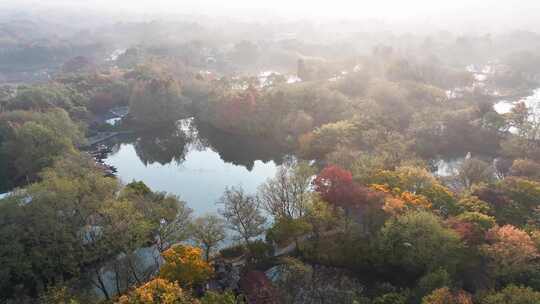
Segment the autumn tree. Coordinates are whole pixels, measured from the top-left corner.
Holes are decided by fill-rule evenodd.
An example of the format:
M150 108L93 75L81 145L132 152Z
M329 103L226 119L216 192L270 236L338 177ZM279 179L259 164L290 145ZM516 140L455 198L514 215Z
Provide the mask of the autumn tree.
M193 222L192 227L192 237L198 245L202 247L204 250L205 261L209 261L212 251L216 249L222 241L226 238L225 225L224 220L215 215L209 214L198 218Z
M526 270L539 255L538 251L531 237L524 231L510 225L506 225L501 227L495 227L490 230L487 237L488 244L482 246L482 252L488 260L492 269L496 276L506 276L516 274Z
M469 245L477 245L483 243L485 239L485 235L487 231L493 227L496 223L495 218L481 213L475 212L465 212L457 216L448 220L447 224L459 234L464 242Z
M316 177L313 182L314 188L321 196L323 199L336 206L347 206L354 203L357 188L352 177L352 173L337 166L328 166L321 171Z
M262 304L264 303L269 304L276 304L280 302L278 302L277 291L270 280L266 276L263 272L257 271L250 271L244 275L239 282L240 289L245 297L247 303Z
M439 181L430 173L426 169L413 166L402 166L393 171L387 170L381 171L374 175L371 181L372 183L386 186L391 192L400 196L405 195L403 198L407 199L407 196L418 199L424 198L431 204L433 209L438 211L441 215L445 216L456 212L456 200L451 192Z
M176 282L181 286L187 288L197 286L203 283L211 277L213 273L213 271L209 264L202 259L202 250L196 247L181 245L175 245L161 254L166 263L160 269L159 277L172 282Z
M450 289L445 287L446 288L441 288L434 291L429 295L428 295L422 299L422 304L473 304L472 298L469 294L462 290L456 292L452 292Z
M166 304L196 304L200 302L195 299L187 292L181 288L177 282L171 282L161 278L156 278L131 291L127 294L120 297L116 303L117 304L159 304L157 303Z
M336 166L328 166L317 175L313 182L314 188L320 197L335 207L343 208L347 216L345 218L347 224L349 218L360 224L363 232L367 234L379 228L384 221L382 211L384 200L383 194L363 186L353 181L351 172Z

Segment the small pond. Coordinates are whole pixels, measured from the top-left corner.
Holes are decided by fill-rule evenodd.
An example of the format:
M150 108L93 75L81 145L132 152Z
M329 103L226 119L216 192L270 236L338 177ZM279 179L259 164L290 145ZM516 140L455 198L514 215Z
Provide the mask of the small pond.
M265 138L243 137L222 132L211 127L198 124L192 119L178 121L176 126L115 139L111 144L112 151L104 161L118 170L118 176L125 184L135 180L144 182L155 191L163 191L178 195L199 215L210 212L216 212L218 208L216 204L226 187L242 186L247 193L255 193L259 185L274 175L286 152L274 143Z

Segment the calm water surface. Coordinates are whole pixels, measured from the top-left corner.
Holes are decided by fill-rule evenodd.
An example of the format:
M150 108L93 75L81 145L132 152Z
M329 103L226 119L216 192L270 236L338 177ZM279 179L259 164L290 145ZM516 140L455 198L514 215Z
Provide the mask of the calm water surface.
M266 142L260 138L248 138L230 135L208 127L196 126L193 120L183 120L175 127L134 136L112 143L113 151L104 162L117 168L119 178L126 183L136 180L142 181L154 190L167 192L178 195L198 214L217 211L218 207L216 203L226 187L237 186L242 186L247 193L255 193L258 186L274 175L285 153L270 142Z

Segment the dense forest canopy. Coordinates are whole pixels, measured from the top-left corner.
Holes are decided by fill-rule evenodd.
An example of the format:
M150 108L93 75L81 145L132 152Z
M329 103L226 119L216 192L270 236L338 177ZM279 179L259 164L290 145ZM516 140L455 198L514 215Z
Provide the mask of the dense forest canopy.
M310 8L304 6L297 17L214 16L209 14L151 15L104 11L97 1L87 14L71 13L69 5L56 2L49 15L25 2L8 4L0 14L0 191L0 255L0 303L186 303L219 304L249 303L466 304L540 304L540 30L526 18L503 30L457 30L448 23L417 30L419 22L400 28L397 18L393 26L371 19L331 18L309 19ZM106 158L126 146L132 147L134 158L146 169L167 167L188 173L209 169L183 167L193 151L214 155L226 166L221 197L209 203L216 207L206 214L184 198L181 191L210 191L203 185L177 183L178 192L168 193L138 177L128 181ZM275 166L272 176L253 191L231 183L233 166L246 175L267 162ZM509 11L500 22L518 18Z

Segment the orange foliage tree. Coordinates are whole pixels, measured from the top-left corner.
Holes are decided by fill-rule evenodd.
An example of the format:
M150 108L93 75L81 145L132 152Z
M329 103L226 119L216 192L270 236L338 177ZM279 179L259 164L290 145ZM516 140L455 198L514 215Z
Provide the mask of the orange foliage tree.
M539 254L534 242L530 236L525 232L511 225L506 225L501 227L495 227L490 230L487 235L487 239L488 243L482 247L482 251L489 260L493 269L497 275L505 275L518 273L527 269L533 260L537 258Z

